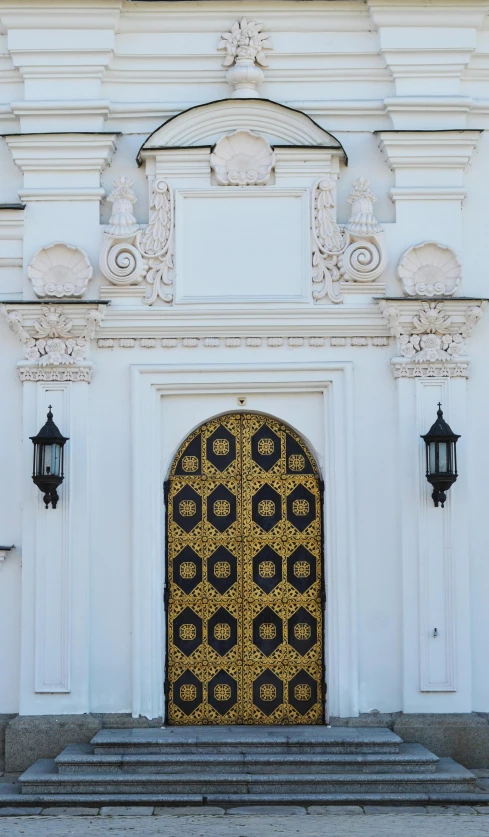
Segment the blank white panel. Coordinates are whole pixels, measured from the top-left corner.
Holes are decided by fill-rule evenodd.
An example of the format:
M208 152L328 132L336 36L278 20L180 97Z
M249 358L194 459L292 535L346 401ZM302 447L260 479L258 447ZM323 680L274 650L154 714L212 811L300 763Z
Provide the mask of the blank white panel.
M309 235L307 191L303 190L271 190L250 188L249 190L213 190L197 193L181 193L177 196L176 217L177 243L176 249L177 301L263 301L267 300L306 301L308 272L307 243Z

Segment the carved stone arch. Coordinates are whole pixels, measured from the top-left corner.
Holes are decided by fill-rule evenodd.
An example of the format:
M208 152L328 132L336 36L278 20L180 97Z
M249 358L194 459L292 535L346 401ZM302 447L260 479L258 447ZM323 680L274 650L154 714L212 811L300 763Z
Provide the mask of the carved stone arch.
M189 147L212 147L223 134L238 130L254 131L264 137L274 147L319 147L330 150L347 165L347 156L340 142L331 134L323 129L310 117L298 110L264 99L225 99L193 107L174 116L153 132L143 144L136 159L141 164L147 152L153 152L159 149Z

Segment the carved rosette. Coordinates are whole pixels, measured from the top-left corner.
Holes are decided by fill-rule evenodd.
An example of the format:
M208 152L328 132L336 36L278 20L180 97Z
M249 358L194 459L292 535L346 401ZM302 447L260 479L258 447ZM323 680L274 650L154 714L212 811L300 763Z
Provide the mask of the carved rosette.
M126 178L122 178L114 184L115 188L107 200L113 202L113 212L104 239L100 256L100 267L103 274L111 283L119 287L139 285L144 279L151 286L143 302L152 305L158 298L167 303L174 302L171 287L173 283L173 223L174 208L173 193L171 187L166 181L159 179L153 184L150 206L150 218L148 226L144 229L139 228L132 213L132 206L137 200L132 188L132 181Z
M83 321L75 326L72 316L65 308L54 305L42 305L38 313L27 315L21 310L10 305L2 305L2 312L6 319L11 330L17 335L24 346L25 362L19 365L20 380L88 380L91 376L91 365L87 361L90 340L94 338L96 329L103 317L103 306L86 307L81 314L77 312L77 319Z
M349 223L343 227L336 222L336 179L330 175L317 181L314 187L312 197L313 238L312 247L312 265L313 299L317 302L329 301L335 303L344 302L339 285L340 281L361 282L372 282L381 276L387 264L387 256L384 241L384 234L373 213L373 203L376 199L370 189L370 182L362 177L352 184L352 193L347 201L353 206Z
M469 361L467 355L466 340L481 317L486 305L484 301L475 300L473 305L461 305L457 300L441 302L432 300L418 303L414 310L400 302L381 300L379 304L383 316L389 325L391 334L397 338L399 357L392 361L395 377L418 377L436 375L447 377L468 377Z

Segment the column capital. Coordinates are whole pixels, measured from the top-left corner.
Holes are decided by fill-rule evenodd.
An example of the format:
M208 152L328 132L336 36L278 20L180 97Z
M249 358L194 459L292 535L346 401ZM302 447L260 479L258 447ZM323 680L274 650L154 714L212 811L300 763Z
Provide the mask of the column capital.
M17 302L3 304L1 308L10 328L19 338L24 347L25 360L17 364L21 381L52 381L91 382L92 364L87 361L90 340L94 338L96 329L105 314L105 305L97 301L76 303L42 303L30 302L25 304Z
M470 360L467 353L466 340L471 336L473 329L480 319L487 305L487 301L479 298L437 298L429 299L393 298L379 301L379 306L383 317L389 325L392 336L397 338L399 356L391 360L392 370L395 378L444 377L469 377Z

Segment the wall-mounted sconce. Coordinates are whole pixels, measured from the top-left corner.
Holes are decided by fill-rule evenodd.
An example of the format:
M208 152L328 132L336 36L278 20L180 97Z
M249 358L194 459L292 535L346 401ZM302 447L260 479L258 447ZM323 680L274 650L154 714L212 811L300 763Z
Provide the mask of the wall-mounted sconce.
M64 481L64 446L69 437L63 437L53 420L53 416L50 405L46 423L36 436L30 437L34 444L33 473L32 477L33 481L44 494L44 502L47 510L50 503L55 510L59 497L57 490L58 486Z
M443 413L441 409L441 402L438 406L437 419L426 435L421 436L425 442L426 450L426 478L433 487L432 497L436 508L440 504L443 509L446 499L446 493L458 477L457 470L456 445L460 435L455 434L443 418Z

